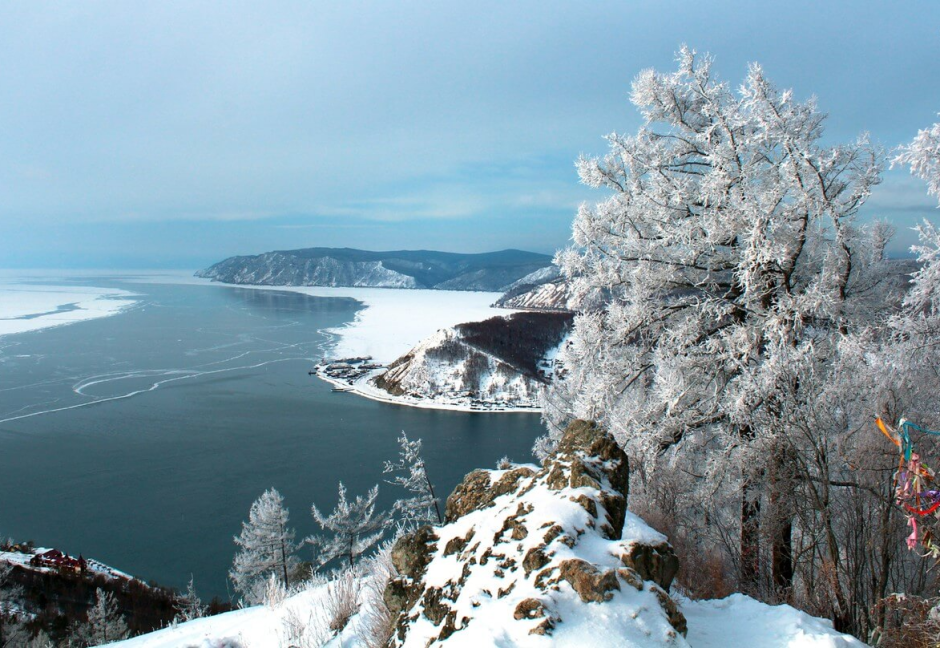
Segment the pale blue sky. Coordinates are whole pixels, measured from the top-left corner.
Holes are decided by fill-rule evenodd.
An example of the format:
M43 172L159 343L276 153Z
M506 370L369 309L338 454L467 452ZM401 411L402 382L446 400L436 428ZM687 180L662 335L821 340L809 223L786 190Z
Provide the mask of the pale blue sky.
M641 122L628 100L630 82L642 68L670 69L680 43L713 53L720 77L738 85L749 61L760 61L772 80L804 98L814 94L829 115L827 138L842 142L866 130L886 148L909 140L940 112L940 4L934 0L900 2L504 2L238 2L93 0L52 2L14 0L0 6L0 267L200 267L229 255L308 246L344 246L371 249L425 248L472 252L514 247L549 253L565 244L577 204L599 197L578 184L573 164L579 153L602 154L604 133L635 130ZM895 252L912 242L908 227L922 217L939 217L922 184L895 170L873 197L866 213L893 221L900 230Z

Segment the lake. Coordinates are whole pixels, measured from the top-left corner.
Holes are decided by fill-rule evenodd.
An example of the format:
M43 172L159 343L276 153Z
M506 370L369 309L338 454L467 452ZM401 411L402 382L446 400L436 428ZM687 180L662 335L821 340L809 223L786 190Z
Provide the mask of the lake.
M322 331L351 321L362 305L352 299L313 297L297 293L199 285L139 284L118 277L76 281L138 292L138 306L117 315L61 327L0 337L0 534L92 557L147 580L182 589L192 574L201 597L227 596L226 574L236 549L232 541L254 500L267 488L276 487L284 497L299 538L317 531L309 511L312 503L330 511L336 502L337 483L342 479L352 497L383 481L383 460L395 458L400 431L423 440L428 472L443 497L473 468L492 467L501 456L529 462L531 445L542 429L537 413L481 414L407 408L331 392L330 386L306 374L313 363L329 354L332 337ZM403 492L382 482L379 506L387 507Z

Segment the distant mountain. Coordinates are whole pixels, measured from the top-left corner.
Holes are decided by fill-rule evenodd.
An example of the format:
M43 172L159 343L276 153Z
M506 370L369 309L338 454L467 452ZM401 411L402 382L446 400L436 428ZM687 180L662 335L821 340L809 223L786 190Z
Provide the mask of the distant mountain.
M551 266L552 258L546 255L516 250L477 254L463 254L421 250L407 251L374 252L347 248L309 248L297 250L270 252L258 255L231 257L195 274L200 277L235 284L353 287L373 287L483 291L503 291L518 280L541 269Z

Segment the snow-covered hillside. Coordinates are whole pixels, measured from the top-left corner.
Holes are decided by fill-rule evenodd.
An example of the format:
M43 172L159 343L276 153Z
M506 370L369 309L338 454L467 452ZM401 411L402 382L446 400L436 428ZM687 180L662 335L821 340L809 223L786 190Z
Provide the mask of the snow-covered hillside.
M572 315L564 313L531 313L525 312L447 327L439 330L387 366L370 372L349 370L349 362L360 362L360 357L343 362L322 364L317 367L318 375L344 389L369 397L413 406L481 411L524 411L538 408L541 390L551 380L554 370L554 357L570 329Z
M398 574L387 582L368 566L354 583L361 608L344 623L335 622L344 590L342 581L310 586L286 598L272 597L268 604L190 622L117 644L123 648L214 647L242 648L327 647L372 648L378 636L391 636L390 646L507 647L590 646L648 648L658 646L708 648L755 645L764 648L857 648L863 643L834 631L829 621L813 618L788 606L768 606L740 594L716 601L674 600L667 592L678 565L666 538L625 510L626 458L613 439L589 423L577 422L568 430L557 451L542 466L514 465L507 469L474 471L447 500L447 524L436 528L426 527L399 539L389 554ZM375 618L392 619L391 635L375 633ZM391 615L374 614L383 605Z
M506 292L493 304L499 308L544 310L570 310L568 285L557 266L553 265L534 272L519 280L507 288Z
M390 365L386 373L373 380L374 384L394 396L456 404L488 403L522 407L537 407L541 383L531 376L526 375L497 357L470 346L454 328L440 330Z

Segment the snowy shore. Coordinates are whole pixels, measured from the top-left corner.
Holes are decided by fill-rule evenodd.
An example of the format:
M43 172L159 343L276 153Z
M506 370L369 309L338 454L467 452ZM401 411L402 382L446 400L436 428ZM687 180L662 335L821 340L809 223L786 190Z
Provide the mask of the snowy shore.
M481 321L496 316L504 316L517 311L491 307L502 294L485 292L374 288L341 288L298 286L267 286L227 284L196 279L195 283L238 288L294 292L316 297L351 298L364 305L350 324L323 331L336 339L330 350L331 359L367 357L380 364L387 365L410 351L423 340L439 330L467 322ZM379 370L352 382L334 379L318 371L318 377L349 393L381 402L419 408L468 412L537 413L540 408L502 405L498 403L481 404L447 399L420 399L409 396L395 396L370 384L369 380L383 371Z
M294 286L253 286L214 283L220 286L294 292L319 297L350 298L362 303L364 308L358 312L352 323L325 331L337 338L332 350L334 358L370 356L378 363L388 364L407 353L422 340L438 330L466 322L479 321L495 316L506 315L514 311L490 307L502 294L485 292L376 288L341 288Z
M384 369L376 370L361 378L354 380L352 384L342 380L333 378L323 373L318 366L317 377L333 385L337 390L381 402L417 408L480 413L537 413L541 411L539 407L510 406L497 403L473 403L468 399L458 401L447 399L420 399L405 395L395 396L371 384L369 380L383 373Z

